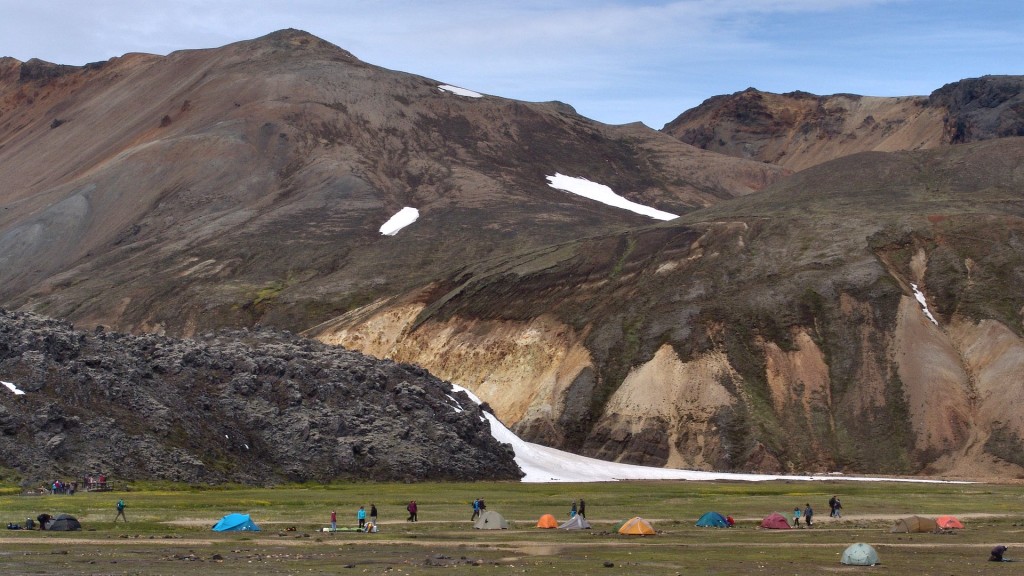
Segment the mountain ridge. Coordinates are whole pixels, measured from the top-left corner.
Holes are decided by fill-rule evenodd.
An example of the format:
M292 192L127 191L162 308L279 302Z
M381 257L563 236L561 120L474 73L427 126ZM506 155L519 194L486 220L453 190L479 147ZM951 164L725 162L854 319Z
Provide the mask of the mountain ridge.
M750 88L733 94L712 97L666 124L662 131L698 147L740 157L770 162L797 171L842 156L864 151L921 150L994 138L1024 135L1024 77L991 75L954 82L936 89L930 96L874 97L845 94L820 96L804 92L774 94Z

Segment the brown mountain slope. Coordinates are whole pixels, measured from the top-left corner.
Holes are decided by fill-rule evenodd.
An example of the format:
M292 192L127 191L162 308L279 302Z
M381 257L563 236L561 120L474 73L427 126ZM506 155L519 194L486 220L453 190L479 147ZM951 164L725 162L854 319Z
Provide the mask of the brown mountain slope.
M666 124L663 131L689 144L733 156L770 162L796 171L857 152L931 149L949 144L1024 135L1024 76L986 76L949 84L924 97L883 98L844 94L818 96L802 92L776 94L750 89L730 95L713 97Z
M1002 139L923 152L858 154L803 171L763 191L687 215L679 220L573 242L468 270L436 288L351 313L314 331L324 341L341 343L381 356L419 363L433 372L471 388L523 437L599 457L647 464L736 470L886 472L1012 477L1023 473L1024 419L1011 408L1024 394L1021 284L1024 280L1024 176L1019 169L1024 139ZM918 291L935 319L933 323L917 300Z
M79 68L5 58L0 65L0 302L85 324L108 324L122 329L191 334L204 328L260 322L288 328L304 327L380 296L409 289L479 259L648 222L646 218L549 188L545 176L558 172L599 182L634 200L679 214L759 189L784 173L781 169L701 151L640 125L608 126L585 119L564 104L519 102L491 96L471 98L440 90L437 81L367 65L339 48L301 31L289 30L215 49L182 51L165 56L134 54ZM420 209L420 220L393 238L381 236L377 228L404 205Z

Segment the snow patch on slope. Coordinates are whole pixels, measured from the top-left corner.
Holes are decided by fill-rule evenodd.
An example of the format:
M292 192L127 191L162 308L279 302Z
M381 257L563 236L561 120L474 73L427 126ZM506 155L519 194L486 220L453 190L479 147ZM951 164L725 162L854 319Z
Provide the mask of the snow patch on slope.
M677 218L677 215L658 210L654 208L633 202L615 193L607 186L593 182L583 178L571 177L557 173L553 176L546 176L550 187L568 192L615 207L624 209L659 220L671 220Z
M926 299L924 295L919 289L917 285L911 282L911 286L914 292L915 297L921 306L923 311L927 318L933 322L933 324L938 325L937 321L929 310Z
M466 89L455 86L445 84L438 86L439 90L461 96L475 98L479 98L483 96L482 94Z
M419 216L419 212L416 208L404 207L380 227L380 233L389 236L394 236L402 229L416 221Z

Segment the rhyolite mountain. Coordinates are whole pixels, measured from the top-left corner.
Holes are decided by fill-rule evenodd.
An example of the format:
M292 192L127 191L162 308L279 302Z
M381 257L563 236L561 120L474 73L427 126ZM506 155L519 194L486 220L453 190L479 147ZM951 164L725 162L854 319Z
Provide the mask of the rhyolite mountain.
M1011 137L1021 114L1012 76L960 81L923 98L891 99L878 108L867 97L801 95L725 97L695 114L692 132L679 121L658 132L640 124L609 126L581 117L563 103L524 103L489 95L465 96L440 89L443 82L372 66L307 33L289 30L215 49L176 52L166 56L134 54L82 67L0 59L0 304L70 321L138 334L192 336L223 328L275 327L423 368L474 391L523 438L611 460L670 466L734 470L1019 476L1024 419L1011 409L1024 393L1021 374L1021 139ZM587 177L634 201L682 215L663 224L548 187L546 175ZM420 219L391 238L377 228L404 205L420 209ZM39 386L40 372L23 372L29 386Z
M295 330L387 295L399 293L486 258L649 222L649 218L550 188L546 177L558 173L596 181L635 201L678 214L758 190L786 172L776 167L701 151L641 125L607 126L580 116L564 103L524 103L493 96L469 97L440 89L441 82L366 64L340 48L299 30L287 30L216 49L179 51L166 56L133 54L81 67L0 59L0 302L86 325L101 324L122 330L187 335L213 328L263 323ZM420 210L419 220L394 238L380 235L379 226L406 205Z
M874 97L846 94L823 96L802 92L774 94L752 88L730 95L714 96L665 125L663 131L689 144L737 157L765 161L794 170L800 170L835 158L860 152L930 149L953 144L1024 135L1024 76L986 76L947 84L928 96Z
M412 294L350 313L310 332L321 339L419 365L476 391L521 437L598 457L651 465L772 472L856 472L1008 478L1023 474L1024 420L1017 408L1024 399L1024 291L1024 138L1009 138L914 152L856 154L804 170L764 190L660 224L614 232L488 262Z

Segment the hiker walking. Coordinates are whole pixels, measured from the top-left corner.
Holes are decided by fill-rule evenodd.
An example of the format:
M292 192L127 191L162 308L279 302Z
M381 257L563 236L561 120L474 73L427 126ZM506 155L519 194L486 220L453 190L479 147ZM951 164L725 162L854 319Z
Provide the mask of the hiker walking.
M125 503L123 499L119 499L116 505L117 514L115 517L114 523L117 523L118 518L122 518L126 524L127 522L125 511Z
M409 514L407 521L412 522L418 522L417 514L418 508L416 502L412 499L407 506L407 510Z
M370 514L370 522L375 525L377 524L378 512L375 503L371 503Z
M581 497L579 501L578 515L582 517L582 518L586 518L585 511L585 500Z
M810 504L807 502L804 512L804 517L805 523L807 527L811 527L812 525L813 510Z
M331 524L330 531L332 532L336 532L337 520L336 510L332 510L330 514L330 526Z
M799 506L796 506L793 511L793 524L795 528L799 528L800 526L801 510Z
M829 500L828 503L830 510L830 517L835 517L836 511L836 496L833 495Z
M839 518L841 518L841 514L842 506L840 499L836 497L834 512L834 517Z
M480 513L480 498L475 498L472 504L472 508L473 512L471 517L471 521L477 519Z
M364 507L360 506L357 512L358 527L361 529L364 528L366 521L366 512Z

